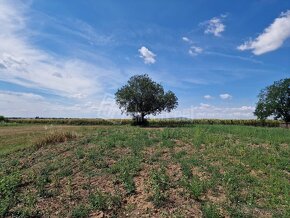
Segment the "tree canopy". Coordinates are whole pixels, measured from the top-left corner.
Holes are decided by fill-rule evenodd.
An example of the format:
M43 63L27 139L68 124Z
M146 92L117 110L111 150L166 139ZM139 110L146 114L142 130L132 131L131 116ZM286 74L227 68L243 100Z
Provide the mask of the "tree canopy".
M274 84L267 87L260 92L259 96L259 100L257 104L256 109L254 113L258 118L263 120L269 117L269 116L273 116L275 120L276 119L280 119L286 122L286 123L290 122L290 78L287 78L274 82Z
M170 112L178 106L178 99L172 91L165 92L161 84L155 82L146 74L141 75L137 75L133 76L129 79L128 83L119 89L115 94L115 98L117 103L122 111L122 113L126 113L127 115L131 115L135 118L140 118L140 122L144 122L144 117L149 114L154 115L160 114L163 111Z

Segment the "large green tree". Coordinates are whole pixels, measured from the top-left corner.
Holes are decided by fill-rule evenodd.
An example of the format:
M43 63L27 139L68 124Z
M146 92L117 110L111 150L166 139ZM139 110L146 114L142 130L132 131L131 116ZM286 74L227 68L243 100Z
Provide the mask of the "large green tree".
M127 84L122 87L115 93L115 97L116 101L123 113L133 116L139 124L144 123L146 115L156 115L164 111L170 112L178 106L178 99L172 91L165 92L161 84L155 82L146 74L138 75L132 76L129 80Z
M286 78L279 81L274 82L274 84L267 87L260 92L259 96L259 100L257 104L256 109L254 113L258 118L263 120L264 119L268 118L269 116L273 116L275 120L276 119L280 119L288 123L290 122L290 78Z

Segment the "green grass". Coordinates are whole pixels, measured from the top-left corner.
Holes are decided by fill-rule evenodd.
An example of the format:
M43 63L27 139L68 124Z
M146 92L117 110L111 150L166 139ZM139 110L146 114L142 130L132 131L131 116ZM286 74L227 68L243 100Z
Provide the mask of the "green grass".
M83 217L103 215L110 217L133 217L146 215L154 217L187 217L193 215L199 217L289 217L290 213L290 158L290 133L288 129L228 125L197 125L174 128L144 128L128 126L45 126L39 125L9 125L0 127L0 217Z

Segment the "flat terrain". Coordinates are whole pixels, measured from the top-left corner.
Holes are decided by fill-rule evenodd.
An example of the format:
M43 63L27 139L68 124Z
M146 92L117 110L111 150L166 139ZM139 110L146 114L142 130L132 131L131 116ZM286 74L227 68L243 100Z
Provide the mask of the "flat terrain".
M198 125L189 127L167 128L143 128L128 126L73 126L31 125L9 126L0 126L0 217L150 217L290 217L290 131L286 129L239 126L209 125Z

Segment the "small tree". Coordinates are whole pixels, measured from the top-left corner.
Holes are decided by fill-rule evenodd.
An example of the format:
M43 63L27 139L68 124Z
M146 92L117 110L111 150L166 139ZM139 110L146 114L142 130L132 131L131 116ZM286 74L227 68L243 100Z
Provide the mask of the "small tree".
M137 122L137 124L144 124L145 120L145 116L151 114L156 115L164 111L170 112L178 106L177 98L173 92L169 91L165 93L163 87L159 84L155 82L146 74L142 75L136 75L130 78L127 84L121 88L115 93L115 97L116 101L123 114L124 112L128 115L132 115Z
M280 119L288 123L290 122L290 78L286 78L288 79L283 79L279 81L274 82L274 84L270 86L267 87L260 92L259 96L259 100L257 104L256 109L254 113L258 118L259 119L264 120L268 117L270 116L274 116L274 119Z
M0 115L0 122L5 122L6 120L6 118L4 116Z

